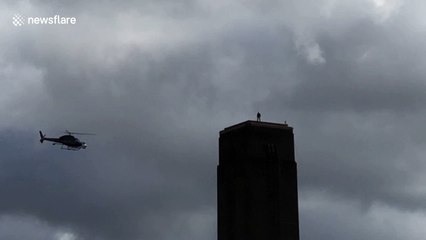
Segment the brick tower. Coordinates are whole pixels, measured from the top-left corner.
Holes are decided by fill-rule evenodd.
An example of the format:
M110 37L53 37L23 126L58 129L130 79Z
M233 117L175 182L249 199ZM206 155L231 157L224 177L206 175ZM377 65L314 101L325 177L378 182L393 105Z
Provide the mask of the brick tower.
M218 190L218 240L299 240L298 207L297 172L297 166L294 156L294 145L293 128L283 124L255 121L246 121L226 128L220 132L219 145L219 164L217 168Z

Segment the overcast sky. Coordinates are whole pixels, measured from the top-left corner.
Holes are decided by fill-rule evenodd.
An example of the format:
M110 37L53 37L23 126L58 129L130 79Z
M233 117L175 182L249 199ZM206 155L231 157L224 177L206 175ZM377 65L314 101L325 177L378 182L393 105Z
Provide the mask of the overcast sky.
M0 239L69 240L161 240L216 239L216 168L218 160L218 132L226 127L255 117L259 110L264 121L287 122L294 127L299 178L300 231L302 240L344 239L349 240L423 240L426 233L426 19L426 2L421 0L307 0L292 1L266 0L211 1L207 0L113 1L109 0L79 1L30 0L24 1L3 0L0 4ZM82 136L89 148L78 152L60 150L55 146L39 143L38 129L50 136L60 136L64 130L95 132L96 136ZM48 17L57 15L77 18L76 25L34 25L14 26L11 21L15 13L30 17Z

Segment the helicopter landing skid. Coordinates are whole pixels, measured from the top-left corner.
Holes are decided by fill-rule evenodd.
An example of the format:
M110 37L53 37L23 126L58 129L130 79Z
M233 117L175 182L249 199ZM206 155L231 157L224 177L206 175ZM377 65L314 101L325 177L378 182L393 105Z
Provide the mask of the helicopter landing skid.
M62 151L63 150L78 151L79 149L80 148L75 148L66 146L66 148L63 144L61 147Z

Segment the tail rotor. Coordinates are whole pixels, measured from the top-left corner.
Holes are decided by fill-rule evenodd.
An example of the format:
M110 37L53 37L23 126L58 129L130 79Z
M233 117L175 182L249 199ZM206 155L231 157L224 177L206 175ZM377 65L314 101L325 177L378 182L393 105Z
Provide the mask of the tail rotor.
M40 143L44 143L43 142L45 138L45 134L44 136L41 131L39 131L40 137Z

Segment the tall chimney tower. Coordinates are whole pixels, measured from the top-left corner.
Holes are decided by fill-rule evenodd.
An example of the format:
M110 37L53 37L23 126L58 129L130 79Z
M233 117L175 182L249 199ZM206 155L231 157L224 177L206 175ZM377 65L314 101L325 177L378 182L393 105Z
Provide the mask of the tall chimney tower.
M299 240L298 205L297 174L297 166L294 156L294 145L293 128L283 124L255 121L246 121L226 128L220 132L219 145L219 164L217 168L218 192L218 240Z

